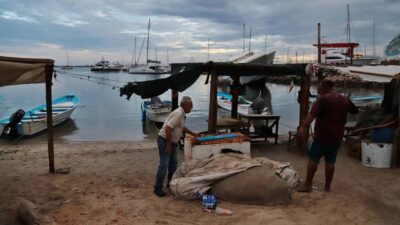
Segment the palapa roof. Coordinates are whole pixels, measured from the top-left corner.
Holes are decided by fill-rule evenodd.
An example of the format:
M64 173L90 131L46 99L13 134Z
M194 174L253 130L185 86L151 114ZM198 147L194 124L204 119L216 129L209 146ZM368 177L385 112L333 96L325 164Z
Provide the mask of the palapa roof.
M2 86L22 84L39 83L45 83L45 77L46 65L54 65L54 60L48 59L23 58L12 57L0 56L0 87Z

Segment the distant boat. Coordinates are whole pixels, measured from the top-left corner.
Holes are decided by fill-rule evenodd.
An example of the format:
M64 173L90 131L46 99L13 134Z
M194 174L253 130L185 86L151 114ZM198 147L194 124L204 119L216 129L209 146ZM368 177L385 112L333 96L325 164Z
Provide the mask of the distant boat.
M350 98L354 105L358 107L361 107L374 104L380 104L383 99L383 96L379 95L371 95L369 96L351 96ZM316 101L316 97L311 97L311 103L313 103Z
M322 60L324 64L338 65L343 64L349 64L350 60L350 58L343 53L333 50L329 50L325 51L325 54L322 54ZM352 65L358 66L371 64L372 63L378 62L381 58L377 56L362 56L364 57L353 58L352 63Z
M157 97L155 97L150 100L143 101L141 108L142 108L142 122L145 122L146 118L153 122L158 126L161 127L164 122L170 113L172 108L171 101L162 101Z
M67 64L66 65L61 67L62 70L72 70L73 68L70 64L69 60L69 56L68 52L66 53L67 57Z
M217 100L218 106L226 110L231 111L232 107L232 96L229 94L222 92L217 92ZM247 100L243 98L242 98L238 100L238 114L246 115L251 114L255 114L251 106L252 102ZM264 109L262 114L268 115L269 114L267 107Z
M43 131L47 129L47 118L46 103L41 105L33 108L25 112L25 114L21 121L17 126L18 135L30 136L38 133ZM66 95L59 98L53 100L52 106L53 110L53 127L69 119L71 114L75 110L79 103L79 98L74 95ZM9 123L11 117L7 117L0 120L0 131L3 131L4 127Z
M93 66L91 67L91 71L104 72L117 72L122 70L122 65L117 62L111 63L110 62L106 60L102 57L102 59Z
M148 64L138 65L134 66L129 69L129 73L132 74L167 74L169 71L163 67L154 63L150 63L152 64Z

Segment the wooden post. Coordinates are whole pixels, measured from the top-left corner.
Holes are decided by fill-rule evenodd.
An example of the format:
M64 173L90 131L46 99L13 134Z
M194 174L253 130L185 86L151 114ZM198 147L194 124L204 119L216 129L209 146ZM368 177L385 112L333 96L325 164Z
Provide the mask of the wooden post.
M352 65L353 61L353 53L354 49L352 44L351 46L350 49L350 65Z
M318 23L318 32L317 34L318 38L317 36L318 40L318 63L321 63L321 45L320 47L321 41L320 27L320 23Z
M299 128L306 117L308 113L309 106L309 102L310 82L310 77L307 75L301 77L301 84L299 94L300 111L299 118ZM297 141L297 146L299 155L304 155L305 150L307 146L307 142L309 134L309 130L307 130L305 139L302 139L298 138Z
M46 104L47 116L47 120L48 148L49 168L49 173L55 173L54 158L54 149L53 130L52 109L52 91L51 89L52 83L53 65L47 65L45 71L46 75Z
M216 133L217 129L217 74L215 69L213 68L211 72L210 92L209 114L208 125L208 132L211 133Z
M175 90L171 90L171 101L172 107L171 111L176 110L174 109L178 108L179 105L178 104L179 92Z
M238 112L237 114L238 108L238 100L240 89L240 77L238 76L234 76L233 79L233 91L231 90L232 97L231 118L237 118Z

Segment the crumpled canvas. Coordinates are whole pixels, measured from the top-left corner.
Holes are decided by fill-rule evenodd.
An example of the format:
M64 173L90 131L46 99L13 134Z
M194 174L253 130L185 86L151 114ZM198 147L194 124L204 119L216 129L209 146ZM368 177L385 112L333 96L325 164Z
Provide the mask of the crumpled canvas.
M174 174L169 186L175 196L187 199L197 199L197 193L203 194L210 189L212 184L224 178L241 172L256 166L261 166L261 164L253 160L250 156L232 153L227 154L219 154L215 155L210 158L201 160L195 159L185 162L180 166Z
M298 185L299 181L297 174L291 167L289 163L281 163L265 158L257 158L253 159L249 156L240 154L230 153L228 154L219 154L203 160L196 159L185 162L177 169L170 183L170 188L175 196L187 199L196 199L198 194L202 194L209 190L213 184L225 178L239 173L251 168L265 164L269 165L272 170L292 188Z

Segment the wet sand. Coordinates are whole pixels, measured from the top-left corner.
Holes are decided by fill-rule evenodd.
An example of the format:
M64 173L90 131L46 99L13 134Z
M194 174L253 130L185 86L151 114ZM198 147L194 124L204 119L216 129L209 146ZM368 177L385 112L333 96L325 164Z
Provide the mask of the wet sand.
M315 186L319 189L311 193L292 193L293 203L285 206L263 206L234 204L224 201L219 201L219 206L233 210L233 216L209 214L201 210L199 201L188 201L177 199L172 196L160 198L153 195L152 190L158 159L155 142L72 142L55 144L55 160L56 168L70 168L70 174L48 174L47 143L42 142L31 144L25 142L15 146L0 144L0 224L12 224L18 197L25 198L37 204L43 212L54 219L59 224L71 225L84 224L193 224L320 224L400 224L400 169L375 169L362 166L360 161L347 157L343 148L339 156L331 194L323 191L324 180L323 163L316 175ZM253 144L252 149L252 156L265 156L275 160L290 161L295 169L304 177L307 159L286 151L286 144L268 144Z

